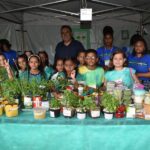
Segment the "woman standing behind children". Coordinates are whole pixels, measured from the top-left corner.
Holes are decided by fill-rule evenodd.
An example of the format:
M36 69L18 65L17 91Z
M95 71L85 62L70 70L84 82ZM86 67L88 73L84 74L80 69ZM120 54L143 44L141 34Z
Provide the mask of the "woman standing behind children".
M103 40L104 46L101 47L97 49L97 51L99 59L99 65L100 65L106 69L104 70L107 70L109 65L110 59L110 58L112 54L117 48L116 46L113 46L113 39L114 41L113 36L114 32L111 26L105 26L103 30Z
M16 75L19 79L23 80L21 79L27 79L28 77L28 60L27 56L23 54L23 55L18 56L17 61L17 70L18 68L17 75Z
M2 79L1 80L9 78L9 79L13 79L13 73L10 67L9 62L7 62L5 56L2 54L0 54L0 66L1 74L0 75Z
M139 81L135 74L135 70L130 68L125 67L126 61L126 57L124 52L120 50L116 50L112 55L111 59L110 60L110 65L111 63L110 67L111 65L110 71L107 71L105 75L105 86L108 81L113 81L119 84L123 84L125 86L129 88L132 88L134 82L139 83Z
M41 66L44 71L45 75L47 80L50 79L53 73L54 72L52 67L49 66L49 58L47 53L45 52L47 51L40 51L38 54L39 58L40 56L41 62Z
M98 68L98 64L97 66L99 60L97 54L98 53L94 50L92 49L88 49L90 50L87 50L85 55L86 67L87 69L81 74L80 72L80 80L81 80L85 81L87 86L95 88L99 87L103 84L104 78L104 72L103 68L99 67Z
M150 55L148 54L147 53L147 45L146 41L142 38L138 38L138 40L137 38L134 44L134 47L132 55L128 57L129 67L131 67L135 69L137 74L137 77L141 80L142 84L144 84L146 90L149 90L150 88Z

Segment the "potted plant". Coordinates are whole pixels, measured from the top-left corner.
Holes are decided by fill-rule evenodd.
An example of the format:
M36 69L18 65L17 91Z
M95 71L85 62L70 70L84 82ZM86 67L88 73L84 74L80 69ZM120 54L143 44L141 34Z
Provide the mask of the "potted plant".
M75 109L77 106L78 101L79 97L72 92L67 90L65 90L64 93L62 101L63 109L63 114L65 117L69 117L69 118L73 117L75 113Z
M126 109L129 105L130 103L131 105L131 99L132 93L130 89L125 89L122 93L122 97L123 98L119 99L119 105L116 111L116 115L115 113L116 118L123 118L125 116L126 110ZM116 99L118 97L117 95Z
M7 117L14 117L18 115L18 102L19 104L18 99L16 102L16 98L18 98L18 95L19 97L21 90L20 92L20 87L17 79L13 79L15 80L6 80L3 84L2 88L3 92L2 90L3 96L7 101L7 102L4 107L5 107L5 112Z
M60 110L61 104L59 100L55 98L52 98L50 101L50 116L55 118L60 116Z
M33 108L41 107L42 105L42 96L40 94L41 92L40 83L36 81L38 80L31 80L30 84L30 88L32 97L32 103L33 101L32 105L33 103Z
M77 118L80 119L85 119L86 117L86 106L84 100L80 99L78 101L78 105L76 109L77 114Z
M105 92L102 97L101 100L101 104L104 108L103 112L104 110L104 115L105 119L112 119L113 117L113 115L116 111L119 104L119 100L114 97L114 95L110 94L107 92Z
M39 90L39 94L42 98L42 102L41 106L47 110L48 112L49 108L49 104L50 94L49 84L46 80L42 80L39 84L41 84L39 86L40 92Z
M93 95L89 96L85 96L84 98L84 102L86 106L86 107L89 111L90 115L92 118L96 118L100 117L100 108L99 104L97 104Z
M20 81L21 90L22 92L23 104L25 109L31 109L32 107L32 101L31 90L29 81L25 80L21 80L23 81Z

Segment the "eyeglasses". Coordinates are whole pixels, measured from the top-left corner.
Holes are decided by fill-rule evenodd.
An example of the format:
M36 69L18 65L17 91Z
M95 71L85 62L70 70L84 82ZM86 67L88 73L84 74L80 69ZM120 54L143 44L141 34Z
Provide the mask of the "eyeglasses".
M89 59L95 60L97 58L94 56L90 57L86 57L87 60L91 60Z

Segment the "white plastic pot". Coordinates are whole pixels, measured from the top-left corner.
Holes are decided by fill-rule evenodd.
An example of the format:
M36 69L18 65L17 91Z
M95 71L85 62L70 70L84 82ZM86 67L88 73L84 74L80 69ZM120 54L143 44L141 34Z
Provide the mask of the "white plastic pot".
M49 101L42 101L42 108L45 108L47 112L49 109Z
M111 120L113 117L113 113L108 111L107 109L102 110L104 111L104 118L108 120Z
M105 119L110 120L113 118L113 113L104 112L104 115Z
M80 119L85 119L86 117L86 113L77 112L77 118Z
M32 98L28 96L24 96L24 104L25 108L32 108Z
M142 104L144 100L144 95L136 95L132 96L134 97L134 103Z
M92 118L96 118L100 117L100 110L91 110L91 112L90 113Z
M70 108L63 107L63 115L66 117L73 117L74 113L74 110Z

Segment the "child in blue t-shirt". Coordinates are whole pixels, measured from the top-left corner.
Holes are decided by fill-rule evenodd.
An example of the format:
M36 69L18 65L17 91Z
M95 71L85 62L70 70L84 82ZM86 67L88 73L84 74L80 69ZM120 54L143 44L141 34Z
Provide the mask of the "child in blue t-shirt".
M111 66L110 71L107 71L105 74L105 86L107 82L112 81L116 82L116 85L118 82L118 84L122 83L125 86L129 88L132 88L134 82L139 83L139 81L136 75L135 74L135 70L130 68L125 67L126 61L126 56L124 52L120 50L116 50L118 51L115 51L112 55L110 62Z
M110 59L110 58L113 52L117 49L118 49L117 47L113 46L113 31L112 27L108 26L106 26L105 28L104 26L103 33L103 40L104 46L101 47L97 49L97 53L99 58L99 65L100 65L106 69L106 71L109 65Z
M147 91L148 90L150 89L150 55L147 54L147 45L146 41L142 38L138 38L140 39L137 39L134 45L133 53L128 58L129 67L130 67L136 70L137 77L139 78L144 85Z

